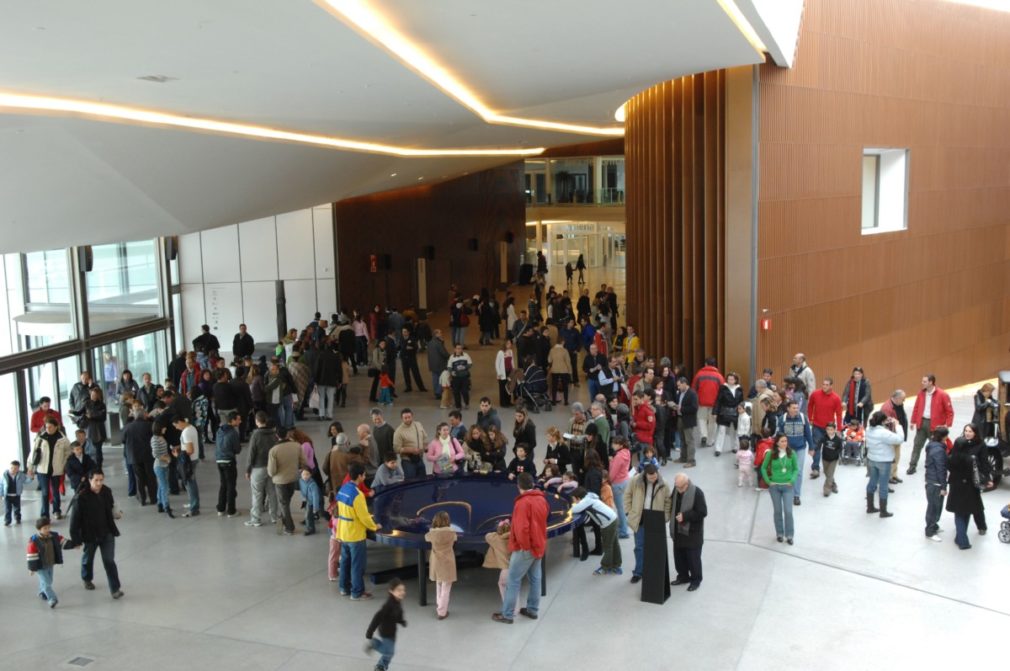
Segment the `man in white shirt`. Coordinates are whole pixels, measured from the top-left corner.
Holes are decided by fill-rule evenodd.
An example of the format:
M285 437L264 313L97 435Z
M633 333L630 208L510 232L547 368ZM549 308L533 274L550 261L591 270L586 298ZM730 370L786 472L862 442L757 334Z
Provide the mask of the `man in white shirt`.
M180 477L189 495L189 510L183 513L182 517L190 517L199 515L200 511L199 491L195 471L199 456L198 448L199 432L185 417L179 416L172 421L174 426L180 433L180 445L172 451L179 460Z

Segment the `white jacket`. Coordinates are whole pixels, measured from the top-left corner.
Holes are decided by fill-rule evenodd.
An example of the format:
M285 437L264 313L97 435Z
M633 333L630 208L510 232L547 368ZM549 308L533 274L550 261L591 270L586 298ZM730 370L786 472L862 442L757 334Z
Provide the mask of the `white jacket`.
M498 380L505 380L507 377L505 366L505 354L503 350L499 350L496 356L495 364L496 376ZM517 357L513 349L512 355L513 363L513 369L516 369L516 361Z
M905 438L901 425L896 426L898 432L893 432L883 425L870 427L866 432L865 437L868 460L882 462L893 462L895 458L894 448L904 442Z

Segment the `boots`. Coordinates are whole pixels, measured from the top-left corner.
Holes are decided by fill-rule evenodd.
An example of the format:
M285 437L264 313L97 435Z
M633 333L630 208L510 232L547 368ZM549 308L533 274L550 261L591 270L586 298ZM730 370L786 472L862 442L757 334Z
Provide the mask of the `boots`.
M894 513L889 513L887 509L887 500L883 499L880 503L879 517L883 518L892 517Z
M593 525L594 544L594 548L589 554L596 555L603 555L601 532L599 526Z
M874 499L875 495L873 493L869 493L866 495L867 503L867 508L866 510L867 514L875 513L880 512L874 505Z
M174 519L175 517L170 507L171 506L165 506L164 512L166 513L168 517Z
M589 554L589 549L584 527L580 527L573 537L573 556L578 558L582 561L587 561Z

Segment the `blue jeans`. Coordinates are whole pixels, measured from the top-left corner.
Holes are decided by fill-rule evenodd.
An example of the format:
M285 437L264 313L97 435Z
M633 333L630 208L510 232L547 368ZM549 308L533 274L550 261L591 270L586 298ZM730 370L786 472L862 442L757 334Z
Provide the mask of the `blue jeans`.
M869 461L870 478L866 490L867 495L872 495L875 489L879 489L879 497L882 504L886 502L888 494L888 484L890 476L892 462L873 461Z
M639 529L634 533L634 553L635 563L633 571L634 576L642 576L644 545L644 534L645 530L644 525L640 523Z
M50 489L52 492L53 510L56 514L61 512L61 502L59 490L59 477L42 474L38 474L37 477L42 494L41 499L41 507L40 516L44 516L48 517L50 514Z
M926 526L925 531L925 536L930 537L936 534L939 528L938 524L942 513L944 497L940 493L943 487L938 484L927 483L925 487L927 503L927 509L925 517Z
M115 537L110 534L97 542L83 542L83 549L81 574L82 580L90 583L93 579L93 567L96 550L100 551L103 564L108 580L110 592L114 593L120 590L120 585L117 566L115 562Z
M278 416L281 423L280 426L288 428L294 427L295 423L294 418L293 405L290 394L286 394L281 400L278 410Z
M971 546L967 535L968 526L971 516L967 514L955 514L955 543L963 549Z
M619 524L619 537L624 538L629 536L629 530L625 511L623 498L628 485L630 481L625 481L624 483L611 485Z
M401 467L404 473L404 477L408 480L416 478L426 478L427 472L423 461L415 464L408 458L403 458L401 461Z
M542 558L534 558L531 552L524 550L517 550L512 553L509 562L507 585L501 613L505 618L513 619L516 603L520 594L522 580L525 575L529 580L529 590L527 595L526 606L527 610L533 614L537 614L540 597L542 573Z
M798 449L793 449L796 456L798 469L796 478L793 484L793 494L796 498L801 496L802 485L804 474L804 468L807 455L807 449L805 445Z
M157 459L154 466L154 472L158 483L157 496L157 502L166 510L169 506L169 488L168 477L169 465L164 463Z
M814 453L811 467L813 471L820 472L821 456L821 450L819 446L821 442L826 436L826 429L811 425L812 438Z
M339 583L341 592L350 592L351 596L358 597L364 592L364 573L367 557L366 540L354 542L342 542L341 547L341 557L339 571Z
M440 400L442 395L443 389L439 381L440 375L441 372L431 372L431 382L434 395L436 400Z
M600 393L598 379L595 374L589 374L587 381L590 403L594 400L597 394Z
M53 582L53 566L47 567L38 569L36 573L39 583L39 592L45 595L49 604L53 604L59 601L52 586Z
M180 475L182 478L189 497L189 502L190 506L189 511L191 514L199 511L200 506L199 491L195 473L197 462L188 458L188 456L180 456L179 462ZM187 480L185 477L185 467L183 463L190 460L192 475Z
M395 651L395 640L387 639L376 636L371 639L371 648L380 654L380 658L375 668L388 669Z
M768 487L772 502L776 535L788 538L793 538L794 534L792 487L786 484L773 484Z

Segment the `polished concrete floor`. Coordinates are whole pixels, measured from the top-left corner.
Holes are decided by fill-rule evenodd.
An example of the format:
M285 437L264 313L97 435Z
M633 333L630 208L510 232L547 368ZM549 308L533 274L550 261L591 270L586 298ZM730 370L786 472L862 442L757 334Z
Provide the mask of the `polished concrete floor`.
M863 513L863 469L852 466L838 468L839 495L825 498L808 482L796 519L796 546L776 543L767 495L738 487L731 457L702 450L691 476L706 493L709 507L704 554L705 581L696 593L677 588L664 606L641 603L628 577L593 577L594 562L571 559L567 537L551 541L548 557L549 592L536 622L519 618L511 627L492 622L489 615L499 607L496 570L463 570L453 591L449 619L437 622L433 606L418 607L415 583L410 583L405 609L409 627L400 631L393 667L401 669L832 669L980 667L1002 665L998 637L1010 624L1010 546L997 541L998 508L1010 501L1010 486L985 496L991 533L981 538L972 531L973 550L961 552L953 543L953 517L944 514L944 543L925 541L922 531L925 507L922 474L906 477L890 500L895 517L887 520ZM94 660L83 669L370 669L375 661L362 651L364 629L381 601L354 603L340 597L326 575L326 535L281 537L271 527L249 529L238 519L217 518L212 511L217 482L211 463L199 468L204 516L170 520L127 499L119 454L108 450L109 482L125 511L116 550L125 598L111 600L100 565L96 567L96 592L85 592L78 577L79 551L68 552L66 564L55 571L60 604L52 611L36 597L36 584L25 568L24 549L37 508L37 492L25 496L25 525L0 530L2 613L0 669L83 668L69 663L77 657ZM348 430L367 419L367 377L354 378L350 403L338 416ZM445 417L429 394L401 394L394 412L409 404L429 430ZM476 391L496 398L491 347L473 349ZM566 408L534 416L541 442L547 426L567 422ZM970 398L956 399L957 422L970 418ZM318 441L323 455L323 423L305 422ZM633 544L621 543L629 574ZM372 546L375 563L395 559ZM241 484L240 501L248 513L248 488ZM662 473L670 481L678 470L671 464Z

